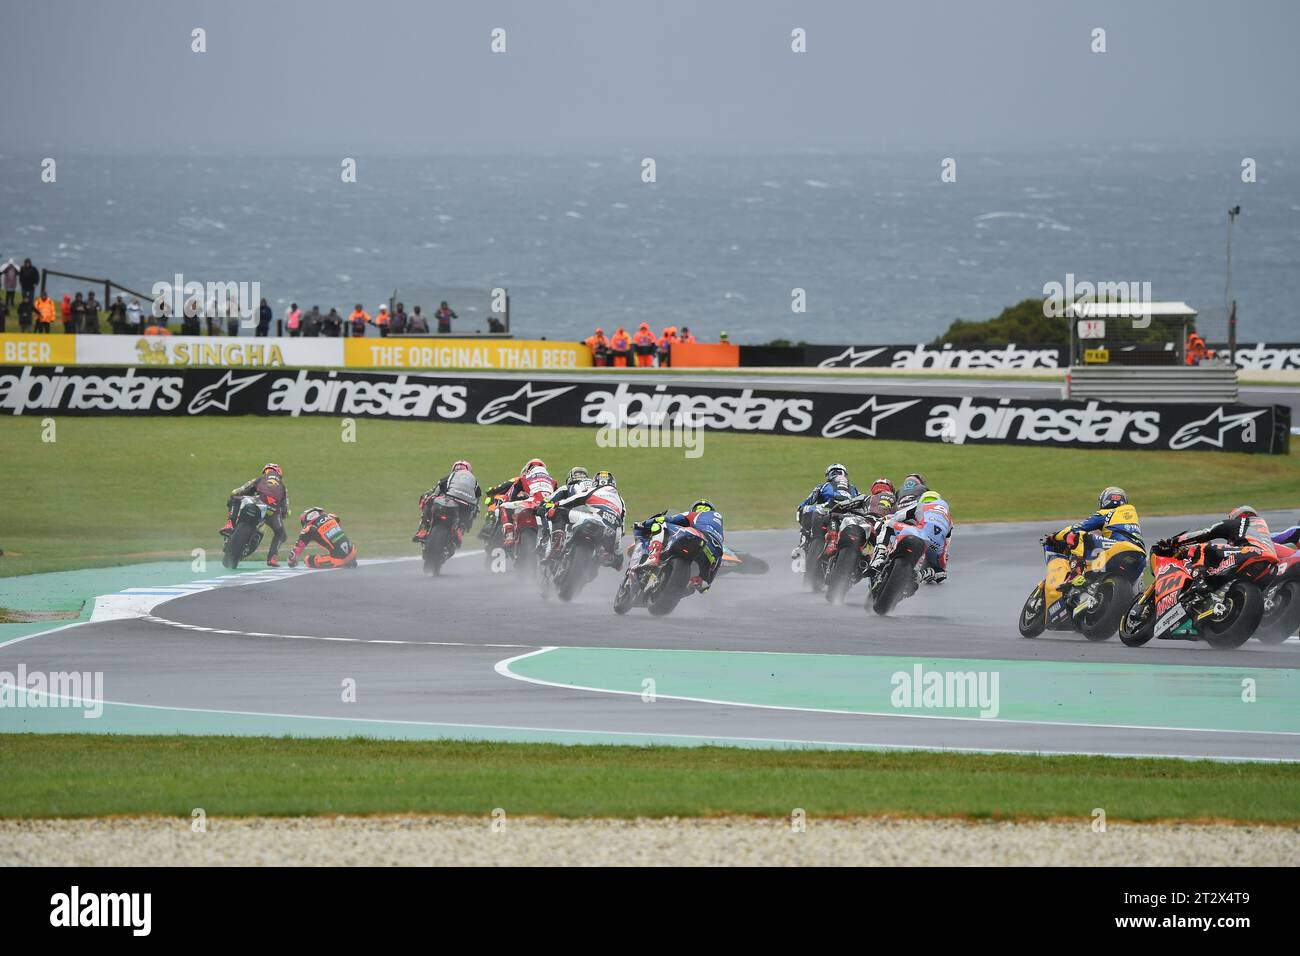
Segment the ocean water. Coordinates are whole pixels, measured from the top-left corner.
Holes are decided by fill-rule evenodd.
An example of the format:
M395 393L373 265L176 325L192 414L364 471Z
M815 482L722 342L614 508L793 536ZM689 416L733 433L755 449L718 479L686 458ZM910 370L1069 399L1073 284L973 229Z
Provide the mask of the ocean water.
M422 290L403 297L431 311L444 289L455 308L470 289L509 288L516 335L567 338L620 324L687 325L707 339L726 329L734 341L913 342L936 336L955 318L982 319L1025 297L1042 297L1045 282L1149 281L1154 299L1183 299L1210 316L1224 311L1226 209L1239 203L1244 210L1234 229L1232 283L1243 340L1300 340L1295 293L1300 269L1300 154L1259 151L1256 183L1241 182L1241 155L1202 149L1059 150L1006 154L956 154L957 182L940 182L940 155L807 151L759 154L682 153L655 155L656 182L642 182L642 155L627 152L357 156L357 182L343 183L339 156L69 154L57 157L57 182L40 182L40 156L0 154L0 259L31 257L37 265L111 279L144 291L177 273L198 281L257 281L279 317L289 302L348 310L358 301L371 310L393 290ZM790 309L795 288L806 290L807 312Z

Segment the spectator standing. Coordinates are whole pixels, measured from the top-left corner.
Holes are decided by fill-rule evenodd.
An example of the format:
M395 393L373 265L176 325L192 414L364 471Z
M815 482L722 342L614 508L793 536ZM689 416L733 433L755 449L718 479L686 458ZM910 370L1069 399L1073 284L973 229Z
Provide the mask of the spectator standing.
M417 305L414 309L413 313L408 323L408 333L416 333L427 334L429 331L428 323L422 313L421 307Z
M613 360L613 364L617 367L626 367L630 365L631 353L631 340L624 327L620 326L610 340L610 349Z
M301 311L296 303L291 303L290 309L286 315L286 324L290 337L297 337L301 335L302 314Z
M683 344L696 344L696 338L690 331L688 327L683 326L678 340Z
M324 320L324 334L329 337L340 337L342 333L343 323L343 318L338 312L336 308L332 307Z
M323 320L318 306L313 306L312 308L302 320L303 334L304 337L319 337Z
M198 299L192 299L185 302L182 308L182 319L181 334L189 336L201 336L201 325L200 321L201 309Z
M108 313L109 324L113 334L125 334L127 330L126 327L126 307L122 297L119 295L109 308Z
M273 312L266 299L262 298L260 302L258 322L255 333L255 337L268 337L270 328L273 318Z
M100 323L99 314L101 309L101 305L95 297L95 292L88 292L85 307L86 311L84 331L88 334L99 334L100 330Z
M29 300L33 299L40 277L39 271L32 263L31 258L26 258L19 272L19 282L23 297Z
M77 330L76 322L78 317L74 317L71 296L65 293L60 308L60 318L63 325L65 334L74 334Z
M361 304L357 303L347 319L350 325L350 335L353 337L364 337L366 330L366 326L371 320L370 315L364 311Z
M227 303L225 322L227 336L238 337L240 330L244 317L238 298L232 293ZM252 318L251 314L247 317Z
M591 350L595 367L604 367L608 365L610 347L602 328L597 327L593 335L588 338L585 343Z
M127 332L130 334L142 334L143 330L143 311L140 303L138 299L133 298L127 306L125 311L127 323ZM197 319L195 316L194 322L197 332Z
M389 333L390 316L386 305L381 305L378 310L373 320L373 322L382 337L386 337Z
M437 321L437 332L440 334L448 334L452 332L451 323L453 319L458 319L458 316L449 306L445 300L440 303L439 309L435 312L435 317Z
M0 268L0 278L3 282L3 287L5 295L4 309L5 315L13 305L18 284L19 268L11 257Z
M639 325L638 330L633 339L633 346L636 357L636 367L652 367L656 349L656 340L647 323L643 322Z
M17 311L20 332L27 333L31 331L34 309L33 303L25 298L20 299Z
M52 326L56 319L57 306L44 292L36 299L33 306L36 318L36 333L51 333ZM24 297L24 302L28 301Z
M396 306L395 310L390 319L390 331L394 334L403 334L407 329L407 316L405 312L404 304L399 302Z
M659 367L669 367L671 363L671 356L672 346L677 342L677 331L675 327L670 326L663 329L657 344L657 360Z

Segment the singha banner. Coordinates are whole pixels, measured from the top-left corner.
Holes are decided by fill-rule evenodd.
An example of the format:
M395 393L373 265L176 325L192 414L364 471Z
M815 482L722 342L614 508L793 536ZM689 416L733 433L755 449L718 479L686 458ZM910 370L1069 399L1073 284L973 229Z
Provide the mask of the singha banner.
M644 424L809 437L938 441L960 444L1006 443L1051 446L1286 453L1290 443L1290 409L1285 406L1204 405L1018 400L989 397L916 397L884 394L763 390L740 386L717 387L580 380L539 382L525 377L475 378L400 373L184 368L125 368L25 367L0 374L0 412L16 415L319 415L492 424L604 427Z

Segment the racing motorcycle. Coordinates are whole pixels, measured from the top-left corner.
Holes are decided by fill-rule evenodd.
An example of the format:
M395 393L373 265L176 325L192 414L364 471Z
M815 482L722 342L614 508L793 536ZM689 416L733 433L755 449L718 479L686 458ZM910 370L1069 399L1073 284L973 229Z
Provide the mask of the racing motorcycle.
M505 499L505 492L493 497L488 505L480 535L484 542L484 563L487 570L495 570L494 563L498 555L503 553L517 571L528 571L535 565L537 550L538 524L536 513L537 502L530 500L525 500L510 502ZM511 514L515 529L515 541L511 547L506 547L504 541L503 520L507 514Z
M600 555L616 548L620 527L620 519L614 513L584 505L578 505L567 510L567 517L552 524L549 555L540 567L541 593L545 599L553 593L563 601L571 601L587 583L596 578L600 565Z
M1122 616L1132 600L1134 585L1141 578L1147 563L1145 550L1133 542L1096 536L1091 539L1097 546L1091 558L1087 556L1088 535L1067 528L1041 539L1039 543L1068 558L1066 562L1052 561L1043 579L1038 583L1025 603L1019 617L1019 631L1024 638L1036 638L1046 630L1080 632L1090 641L1106 641L1116 633Z
M918 588L918 564L926 555L928 544L921 528L901 522L893 522L894 533L889 541L885 560L872 579L866 604L878 615L888 615L899 602L915 593Z
M240 562L247 558L259 548L264 536L262 529L272 508L261 497L254 495L240 497L236 512L236 516L231 531L226 537L223 549L223 566L230 569L236 569Z
M614 609L617 614L625 614L633 607L645 607L651 615L662 616L671 613L690 590L689 584L694 566L703 569L713 562L704 534L692 526L669 524L660 520L657 530L648 539L645 555L639 564L631 566L624 576L614 600Z
M847 492L841 492L833 501L821 503L815 506L815 513L812 520L811 531L804 558L804 584L816 593L822 591L826 584L825 568L823 564L827 533L830 529L832 508L850 501Z
M848 590L865 576L868 569L873 540L879 519L893 510L894 498L886 492L880 492L873 496L859 495L830 505L822 552L819 562L827 602L834 604L843 603Z
M1260 623L1265 603L1258 583L1272 577L1274 563L1257 552L1234 547L1195 545L1174 549L1171 554L1152 548L1153 582L1137 596L1121 618L1119 632L1123 644L1132 647L1142 646L1152 639L1204 641L1215 649L1233 649L1246 642Z
M1264 611L1261 621L1254 635L1261 642L1267 644L1279 644L1284 642L1300 628L1300 553L1295 549L1277 544L1278 562L1272 577L1263 587Z
M452 557L461 544L462 536L459 526L460 516L460 504L454 499L446 495L435 495L425 503L425 519L429 530L422 544L423 569L426 574L439 575L443 564Z
M728 573L745 574L766 574L770 568L766 561L751 553L734 550L728 546L724 545L722 560L719 570L719 575Z

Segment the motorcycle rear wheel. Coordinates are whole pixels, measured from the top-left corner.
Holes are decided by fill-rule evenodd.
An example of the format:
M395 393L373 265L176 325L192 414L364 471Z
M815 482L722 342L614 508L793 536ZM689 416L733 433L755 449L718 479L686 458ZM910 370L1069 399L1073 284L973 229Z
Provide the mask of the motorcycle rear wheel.
M1119 624L1119 635L1122 643L1130 647L1138 647L1146 644L1153 636L1156 622L1154 604L1139 594L1129 606L1121 617Z
M440 574L441 568L447 556L447 547L449 532L448 525L444 522L439 522L430 530L423 547L423 565L425 573L436 576Z
M689 581L689 571L688 562L680 558L675 558L670 563L665 578L653 596L647 599L647 608L650 614L656 616L664 616L672 612L686 593Z
M1263 614L1263 595L1253 581L1237 580L1232 583L1225 596L1229 604L1228 614L1220 621L1207 624L1202 635L1207 644L1217 650L1235 649L1249 640L1258 626Z
M1284 581L1279 587L1273 599L1273 608L1266 613L1254 635L1256 639L1263 643L1272 645L1284 643L1300 626L1300 581Z
M925 545L919 538L912 536L898 543L895 547L893 556L880 571L884 578L870 606L875 613L882 616L888 615L902 599L916 590L915 569L925 550Z
M250 541L257 530L257 524L250 520L242 520L237 523L227 540L223 552L223 565L230 569L236 569L244 556Z
M1109 574L1097 587L1096 595L1098 603L1090 610L1076 617L1076 625L1080 631L1089 641L1100 642L1108 640L1117 632L1122 614L1131 601L1132 595L1131 587L1125 579Z

